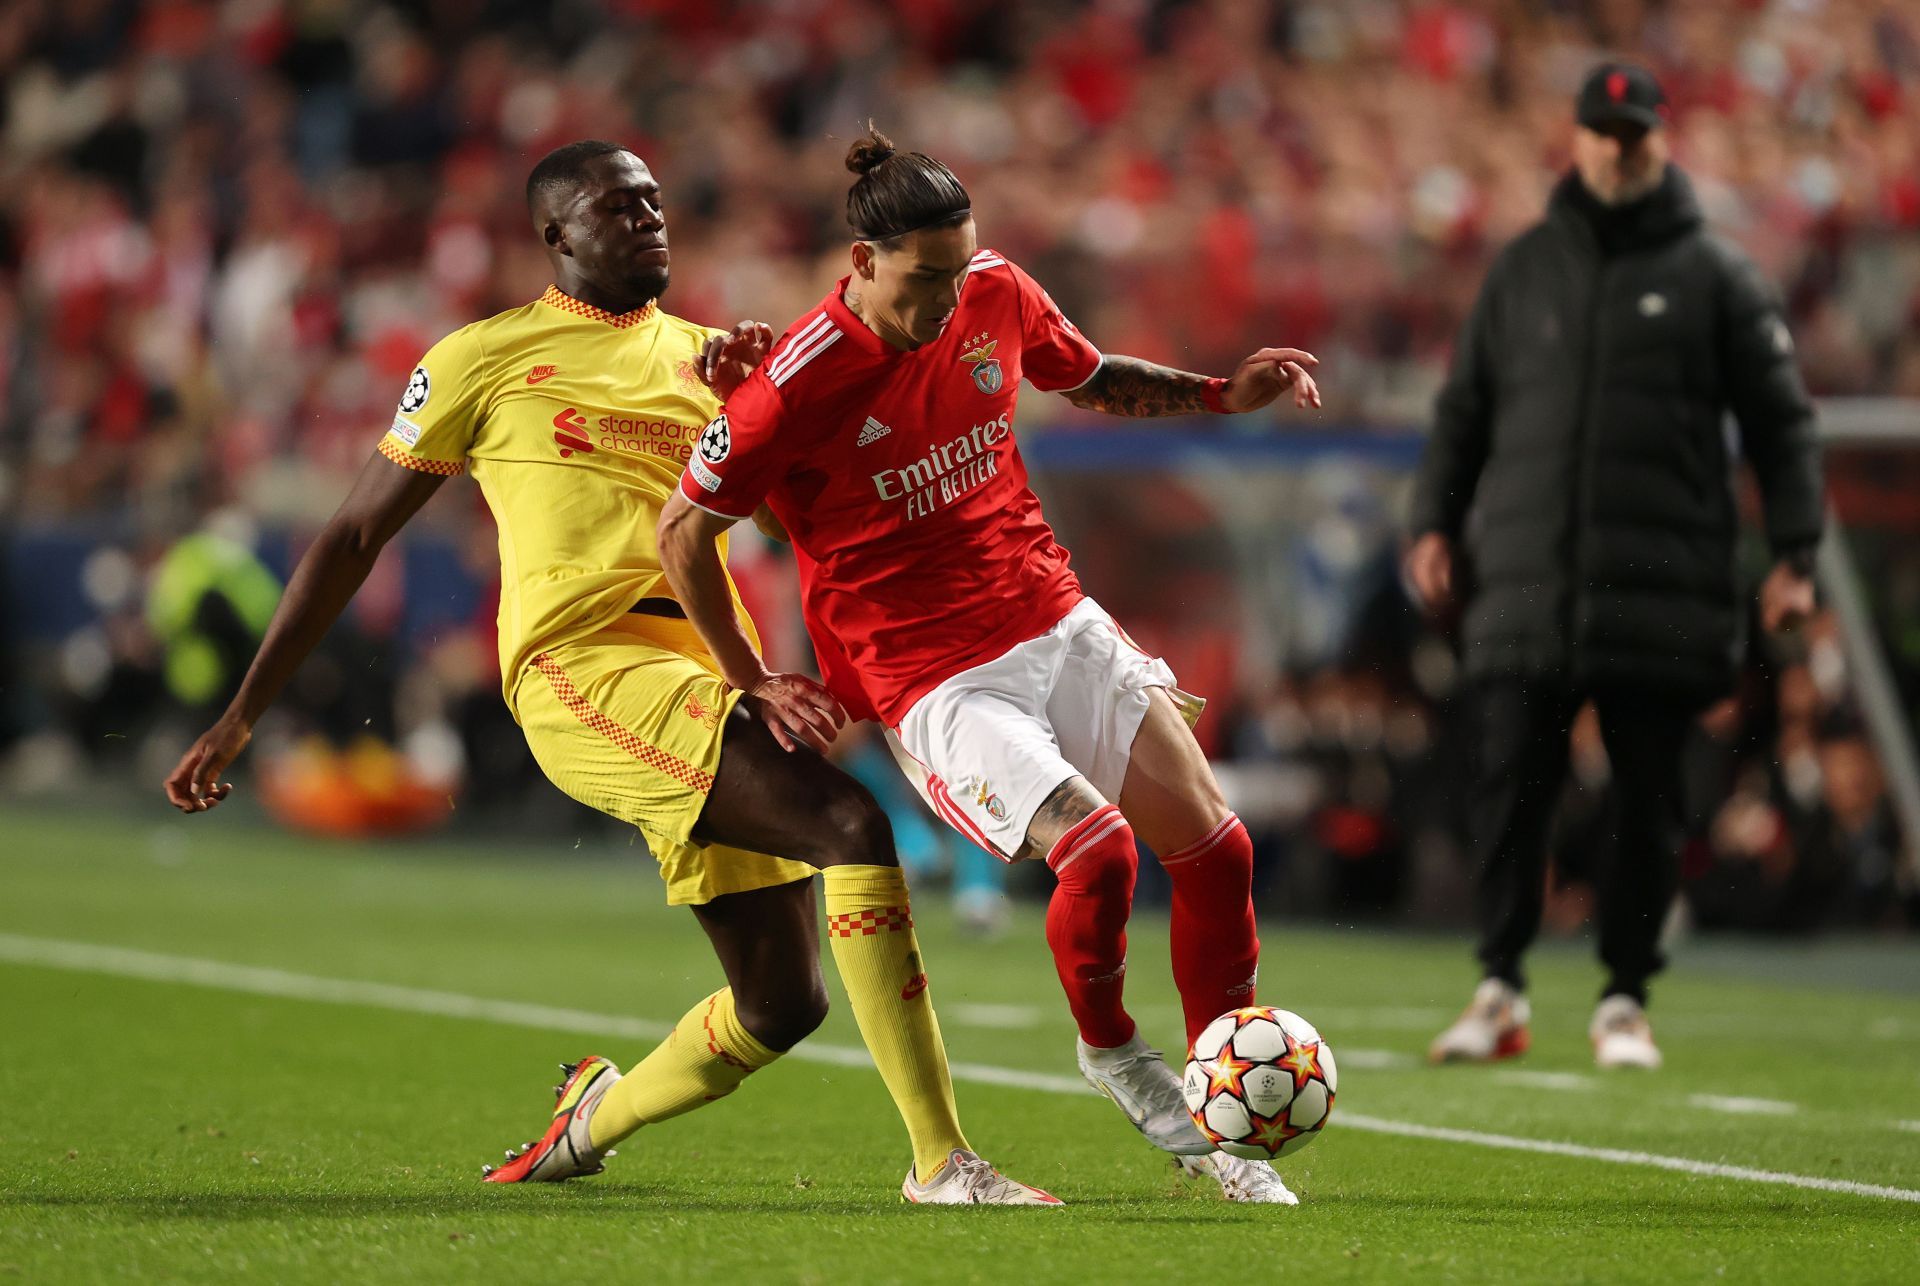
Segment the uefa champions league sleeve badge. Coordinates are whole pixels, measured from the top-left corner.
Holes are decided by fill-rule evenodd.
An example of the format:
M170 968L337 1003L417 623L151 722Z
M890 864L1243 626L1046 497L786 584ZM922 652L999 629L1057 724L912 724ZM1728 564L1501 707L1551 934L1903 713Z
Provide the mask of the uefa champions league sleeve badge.
M430 394L430 378L424 365L415 368L410 377L400 403L400 411L410 415L420 410L428 401Z
M723 480L710 466L724 462L730 454L731 444L730 428L726 414L722 413L705 427L698 438L695 449L689 461L689 470L697 483L708 493L717 492Z
M700 457L710 465L716 465L726 460L730 453L731 444L729 423L726 414L721 414L706 426L699 437L698 448Z

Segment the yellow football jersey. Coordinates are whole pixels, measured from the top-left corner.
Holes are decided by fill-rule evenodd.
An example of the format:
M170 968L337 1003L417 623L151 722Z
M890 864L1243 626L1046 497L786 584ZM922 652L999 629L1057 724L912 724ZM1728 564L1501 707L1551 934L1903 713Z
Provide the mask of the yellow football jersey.
M713 331L649 307L616 316L550 288L538 301L462 327L433 346L410 377L391 428L378 445L383 456L407 468L449 475L471 469L498 526L502 581L498 650L507 704L531 657L539 651L598 632L646 597L672 597L656 551L655 524L705 426L719 413L719 401L698 374L698 354Z

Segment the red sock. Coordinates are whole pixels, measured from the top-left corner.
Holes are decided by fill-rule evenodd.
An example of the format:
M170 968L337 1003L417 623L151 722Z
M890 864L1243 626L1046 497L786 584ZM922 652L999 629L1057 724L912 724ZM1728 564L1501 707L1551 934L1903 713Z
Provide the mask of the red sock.
M1091 814L1060 839L1046 860L1059 880L1046 916L1046 937L1081 1036L1091 1046L1108 1049L1124 1044L1134 1036L1135 1025L1123 1006L1127 924L1137 873L1137 851L1133 832L1116 806L1108 805Z
M1252 842L1238 817L1231 814L1198 842L1162 859L1173 886L1170 930L1173 972L1186 1020L1189 1046L1206 1025L1225 1012L1253 1003L1259 950L1251 892Z

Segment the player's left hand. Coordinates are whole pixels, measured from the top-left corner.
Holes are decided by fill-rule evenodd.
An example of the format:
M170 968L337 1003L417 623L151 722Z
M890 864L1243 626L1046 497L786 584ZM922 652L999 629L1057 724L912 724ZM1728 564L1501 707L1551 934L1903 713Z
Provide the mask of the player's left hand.
M1265 407L1291 388L1296 408L1321 408L1322 401L1311 371L1318 366L1318 359L1307 351L1291 348L1262 348L1242 361L1222 391L1222 403L1229 413L1240 413Z
M845 711L827 688L804 675L793 673L769 673L745 693L750 706L784 749L793 753L802 743L824 755L846 722Z
M703 347L700 368L702 378L723 401L730 397L767 355L776 339L771 327L763 322L744 321L735 325L728 335L710 337Z
M251 739L251 726L228 714L223 717L186 751L167 778L163 787L170 803L185 813L203 812L214 808L232 793L232 784L218 781L220 775L242 751Z
M1815 611L1815 587L1812 578L1789 562L1781 561L1774 566L1761 586L1760 601L1763 626L1770 633L1793 629L1806 621Z

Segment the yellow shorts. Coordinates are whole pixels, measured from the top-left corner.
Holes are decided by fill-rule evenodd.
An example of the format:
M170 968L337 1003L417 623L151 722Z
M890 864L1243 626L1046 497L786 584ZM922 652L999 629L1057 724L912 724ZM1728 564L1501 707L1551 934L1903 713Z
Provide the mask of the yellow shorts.
M670 905L703 904L719 896L789 883L815 875L813 866L754 852L693 842L690 837L704 807L720 762L723 722L740 697L724 683L692 625L679 619L630 615L594 635L538 653L515 685L514 708L536 762L555 785L577 800L638 827L659 863Z

